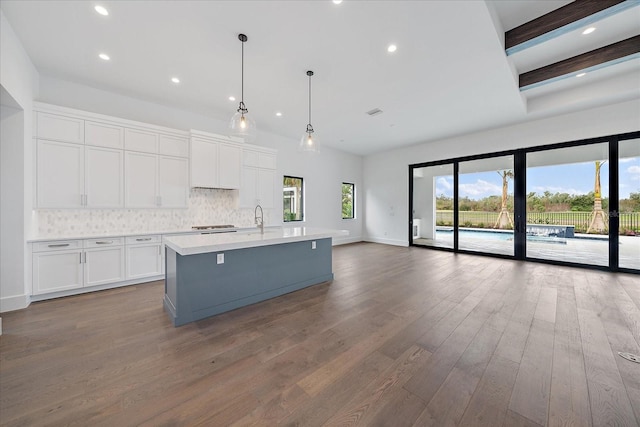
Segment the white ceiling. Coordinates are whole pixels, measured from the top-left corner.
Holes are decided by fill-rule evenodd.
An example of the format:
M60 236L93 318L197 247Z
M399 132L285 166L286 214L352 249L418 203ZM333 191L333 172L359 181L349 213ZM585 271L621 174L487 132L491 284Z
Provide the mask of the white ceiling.
M328 0L298 1L100 1L111 13L106 18L93 11L94 1L28 1L0 0L0 6L40 73L228 120L238 106L227 97L240 95L240 43L236 34L245 32L249 39L245 46L245 102L259 129L297 139L303 134L307 123L308 69L313 70L313 126L323 144L361 155L534 119L562 111L573 111L640 96L640 92L620 85L614 95L600 89L596 98L590 96L588 83L568 88L581 93L570 100L555 98L532 111L517 85L517 65L505 55L501 38L502 32L563 5L568 1L377 1L344 0L339 6ZM384 110L382 115L371 117L364 113L376 107ZM389 43L396 43L399 49L392 55L385 50ZM105 62L97 58L98 53L107 52L113 60ZM178 86L170 82L172 75L183 80ZM490 10L495 10L500 22L494 22ZM539 89L538 98L546 96Z

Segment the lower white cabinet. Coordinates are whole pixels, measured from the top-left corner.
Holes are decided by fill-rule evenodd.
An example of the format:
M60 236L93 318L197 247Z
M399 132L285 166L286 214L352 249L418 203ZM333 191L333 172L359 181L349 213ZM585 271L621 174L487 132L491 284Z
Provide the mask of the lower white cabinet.
M33 294L43 294L79 288L83 288L83 266L82 259L83 253L82 249L75 249L71 250L54 250L43 252L34 253L32 261L33 285Z
M134 279L162 275L162 251L161 236L157 235L155 236L139 236L127 237L126 242L126 279Z
M108 238L110 239L88 240L85 241L84 264L84 286L94 286L111 283L119 282L125 280L125 254L122 238Z

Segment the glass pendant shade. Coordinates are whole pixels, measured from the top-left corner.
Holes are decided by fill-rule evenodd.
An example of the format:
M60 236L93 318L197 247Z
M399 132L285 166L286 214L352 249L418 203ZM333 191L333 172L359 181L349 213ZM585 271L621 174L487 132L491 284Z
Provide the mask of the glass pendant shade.
M314 135L313 130L310 132L305 132L300 141L299 148L300 151L310 152L314 152L316 153L320 151L319 142L317 136Z
M236 112L233 116L230 122L229 129L229 136L243 138L244 142L254 142L256 135L256 124L254 120L248 115L240 112Z

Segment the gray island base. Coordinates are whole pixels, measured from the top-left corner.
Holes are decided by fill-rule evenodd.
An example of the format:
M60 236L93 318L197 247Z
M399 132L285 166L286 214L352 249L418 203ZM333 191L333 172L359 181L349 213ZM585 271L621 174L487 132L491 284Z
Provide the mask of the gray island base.
M333 279L332 266L332 238L324 238L294 242L195 254L181 255L167 245L166 250L166 271L164 307L176 327L221 313L269 299ZM224 262L219 264L219 254L223 254Z

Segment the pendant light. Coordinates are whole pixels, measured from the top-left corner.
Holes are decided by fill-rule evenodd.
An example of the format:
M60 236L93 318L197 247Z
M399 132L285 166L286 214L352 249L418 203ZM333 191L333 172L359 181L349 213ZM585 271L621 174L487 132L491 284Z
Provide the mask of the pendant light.
M313 127L311 123L311 77L315 73L312 71L307 71L306 73L309 78L309 122L307 125L305 133L302 137L299 146L299 150L303 151L314 152L319 152L319 143L317 137L313 136L314 131Z
M247 115L248 111L244 103L243 97L244 91L244 44L248 39L245 34L239 34L238 38L241 42L242 49L241 82L241 99L237 111L233 116L230 123L230 136L243 138L244 142L251 142L255 139L256 133L256 126L255 122L251 117Z

